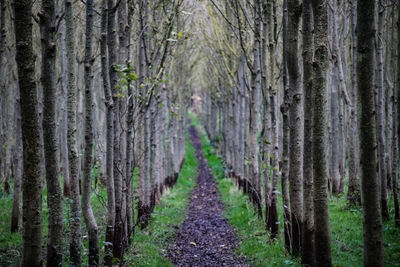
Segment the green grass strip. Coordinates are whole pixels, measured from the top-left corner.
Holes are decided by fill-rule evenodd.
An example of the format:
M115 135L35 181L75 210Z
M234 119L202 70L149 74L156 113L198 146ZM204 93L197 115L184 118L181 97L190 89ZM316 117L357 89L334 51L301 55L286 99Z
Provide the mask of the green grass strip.
M188 139L187 144L186 157L176 185L161 198L161 204L156 207L152 215L151 221L146 229L142 231L138 230L134 236L130 251L126 253L127 266L173 266L165 255L169 244L174 241L176 231L186 218L188 201L192 190L196 183L198 161L195 156L195 150Z

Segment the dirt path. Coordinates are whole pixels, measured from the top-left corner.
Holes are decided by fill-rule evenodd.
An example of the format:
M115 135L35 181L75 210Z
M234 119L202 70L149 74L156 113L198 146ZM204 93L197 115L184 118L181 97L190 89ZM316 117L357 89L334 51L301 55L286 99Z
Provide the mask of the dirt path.
M190 199L188 216L178 231L175 243L169 248L168 255L172 262L178 266L249 266L244 260L236 255L233 251L237 246L238 242L233 229L222 215L223 209L223 205L220 200L220 195L216 183L212 174L203 155L201 140L195 129L192 125L189 129L190 138L196 150L196 156L199 163L198 170L197 185L194 189Z

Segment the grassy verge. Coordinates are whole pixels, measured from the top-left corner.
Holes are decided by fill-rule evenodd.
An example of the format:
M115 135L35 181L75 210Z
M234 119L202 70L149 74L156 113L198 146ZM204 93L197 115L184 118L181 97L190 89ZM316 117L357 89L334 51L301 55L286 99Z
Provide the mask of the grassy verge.
M269 237L265 229L263 221L254 213L253 207L248 198L240 191L236 189L231 179L225 178L224 171L223 159L215 154L213 145L202 130L200 134L202 138L204 154L218 182L223 202L226 206L225 215L236 230L240 243L237 249L237 253L247 258L256 266L300 266L300 258L292 258L284 251L282 227L281 227L280 239L273 243L269 242ZM345 195L340 197L331 197L330 202L330 218L333 266L353 266L355 267L363 265L363 245L362 214L360 208L348 208ZM393 208L391 208L391 221L384 223L384 234L385 266L400 266L400 230L394 226L393 217ZM282 199L279 195L279 219L280 225L283 225L282 206ZM193 122L199 130L199 121L193 116L191 116ZM390 208L394 203L390 203Z
M190 194L196 182L197 172L197 160L195 156L195 151L193 146L187 140L187 149L185 161L181 170L177 184L167 193L162 197L161 202L155 209L148 227L143 231L138 231L134 236L130 251L126 253L127 266L150 266L154 267L159 266L173 266L165 256L168 245L174 238L176 230L186 217L186 210Z

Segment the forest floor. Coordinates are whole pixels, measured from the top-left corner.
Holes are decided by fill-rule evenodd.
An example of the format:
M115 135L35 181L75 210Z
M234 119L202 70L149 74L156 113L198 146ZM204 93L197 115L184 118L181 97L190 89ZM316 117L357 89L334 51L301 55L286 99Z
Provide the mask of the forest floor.
M192 192L189 203L188 214L186 219L177 232L175 243L170 246L168 252L168 256L172 262L178 266L249 266L244 259L238 256L234 251L238 245L238 241L233 227L229 224L228 219L223 217L224 208L216 182L204 156L202 150L202 142L194 126L189 127L189 133L192 144L195 148L198 161L198 171L197 184Z

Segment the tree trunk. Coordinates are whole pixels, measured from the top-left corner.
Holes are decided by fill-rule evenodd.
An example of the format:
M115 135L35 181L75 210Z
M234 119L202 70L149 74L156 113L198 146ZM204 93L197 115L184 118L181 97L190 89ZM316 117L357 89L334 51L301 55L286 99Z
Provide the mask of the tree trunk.
M126 180L127 192L126 196L127 228L127 237L130 244L133 233L133 229L135 214L134 215L135 210L133 208L133 192L132 185L134 165L133 159L134 159L133 129L134 125L134 105L135 103L134 98L135 96L133 91L132 80L129 80L128 87L128 94L127 112L126 123L127 127L126 136ZM128 10L127 21L128 25L125 29L127 32L127 40L130 40L131 34L131 29L130 29L133 24L132 19L134 11L134 0L128 0ZM127 67L131 67L130 56L130 41L128 41L128 54L126 59Z
M363 208L364 242L364 266L384 266L382 231L382 219L380 210L379 187L376 164L377 160L376 149L376 137L374 91L374 44L375 0L364 0L358 2L357 13L357 81L359 100L360 141L361 177L361 197Z
M109 79L108 64L107 41L107 27L108 15L107 0L102 0L101 34L100 46L101 54L101 69L105 99L106 113L106 126L107 130L106 139L106 170L107 192L107 223L105 241L105 246L104 266L112 266L112 254L114 238L115 208L114 178L113 173L113 142L114 138L113 123L113 100L111 94L110 84Z
M288 48L287 63L289 82L290 106L289 110L290 124L290 157L289 161L290 165L289 172L290 187L289 188L291 213L292 241L292 255L299 255L301 251L301 234L303 219L302 213L303 211L303 162L303 130L304 126L303 115L303 95L301 90L300 77L300 72L298 58L298 53L299 21L301 14L301 6L298 0L288 1Z
M385 9L384 5L383 0L378 0L378 25L376 39L377 49L376 53L377 65L377 75L376 80L378 93L377 114L377 118L378 128L377 126L378 137L377 142L378 140L379 177L378 179L380 183L380 198L382 217L383 220L389 220L389 213L387 199L387 175L386 156L385 158L386 150L385 146L386 141L385 130L385 93L383 75L383 31L384 9Z
M331 82L330 86L331 90L331 103L330 107L331 117L331 160L330 164L331 169L330 174L331 175L330 179L332 183L331 187L333 195L338 195L340 190L340 171L339 167L340 163L340 124L339 120L340 94L339 67L340 62L339 61L339 45L337 27L337 0L330 1L332 11L330 14L329 19L331 37L330 41L332 49L331 56Z
M397 57L397 88L395 88L394 97L395 95L396 103L394 109L397 113L395 118L392 119L395 122L396 128L394 129L397 139L397 153L395 158L398 165L400 146L400 53L398 52ZM398 188L399 172L397 172L397 176L393 176L393 189L395 209L395 223L397 227L400 227L400 213L398 195ZM398 8L397 36L400 36L400 8ZM398 51L400 50L400 37L398 40Z
M141 0L139 6L139 20L140 24L139 31L140 36L139 41L138 62L139 66L138 68L141 99L140 106L140 113L141 125L139 126L138 133L140 140L138 140L138 150L142 157L139 164L138 191L139 191L138 212L137 223L141 228L145 228L147 226L150 214L151 207L150 198L150 191L151 187L149 169L149 153L150 135L149 131L150 125L150 111L147 105L148 92L148 86L145 85L148 72L148 66L146 49L146 45L148 37L147 23L148 9L148 5L147 1ZM173 116L173 120L177 119ZM175 146L172 142L171 146Z
M5 52L6 36L5 20L6 8L6 0L1 0L0 3L0 77L2 81L0 84L0 92L2 95L6 95L5 84L3 70L4 69L3 65ZM6 99L2 98L0 101L0 144L4 144L5 136L3 124L3 120L5 119L5 107ZM0 185L3 181L4 174L3 171L4 153L3 151L4 147L2 145L0 148Z
M287 42L288 34L288 9L287 11L288 4L288 0L283 0L283 14L282 18L283 36L283 79L283 83L284 97L283 102L281 106L283 130L282 153L282 166L281 170L282 174L281 180L282 194L283 205L284 215L284 231L285 245L286 251L291 252L291 240L290 209L290 202L288 188L289 166L289 133L290 129L289 120L289 113L288 115L289 108L290 96L289 98L287 75L288 76L287 66L288 46Z
M260 106L261 74L260 56L261 46L261 19L260 0L254 0L254 14L255 40L253 53L254 59L254 63L252 71L251 105L250 106L250 148L249 152L250 168L250 180L252 188L251 198L260 216L262 217L262 210L260 210L261 204L260 194L261 176L259 170L259 146L258 142L259 122L260 116L259 112Z
M70 193L71 187L69 164L68 155L68 120L68 87L67 80L68 74L67 57L66 30L66 26L64 25L61 31L61 55L60 61L61 69L60 78L61 82L60 103L59 135L60 141L60 172L63 178L63 189L64 197L70 197ZM67 23L65 17L65 23Z
M393 90L393 95L394 99L392 113L393 111L393 129L392 136L393 134L392 143L393 162L392 165L392 187L394 203L394 209L395 215L394 219L396 227L400 227L400 214L398 194L398 175L399 147L398 141L399 137L398 132L398 127L399 127L397 119L396 120L399 111L397 101L398 101L397 90L398 90L394 85Z
M116 15L115 0L108 0L107 36L108 58L108 63L110 82L110 86L112 94L113 104L113 111L114 115L113 120L113 129L114 133L113 148L113 169L114 183L115 205L114 241L113 242L113 255L115 258L122 259L123 254L122 231L123 227L122 208L122 178L121 174L122 170L121 167L120 142L120 110L118 97L119 93L117 86L118 79L116 70L117 64L117 56L116 51L117 47L116 38Z
M312 132L313 148L312 147L313 154L314 202L315 248L316 266L332 266L330 239L329 212L328 181L328 174L326 160L326 149L325 144L327 140L327 101L326 72L328 64L328 17L327 10L328 6L326 0L312 0L313 13L314 19L314 51L313 74L313 128Z
M304 103L304 127L303 176L303 213L304 217L302 233L302 264L309 266L313 266L314 256L314 228L313 205L313 168L312 147L313 143L312 136L312 113L313 107L312 90L313 68L312 70L313 56L313 38L312 34L313 28L313 21L311 0L303 0L303 20L302 24L303 46L303 81Z
M352 61L351 66L351 83L352 87L351 96L352 105L350 110L349 153L349 181L347 198L351 206L354 206L360 203L360 195L358 177L359 162L358 147L358 136L357 105L357 78L356 74L357 52L356 32L357 12L357 0L352 0L351 3L351 57Z
M23 245L22 266L27 267L27 266L38 267L42 265L41 253L42 229L42 196L41 173L40 136L40 130L38 100L38 93L35 81L35 60L33 51L32 20L32 2L29 0L19 0L14 2L16 49L16 59L18 70L20 95L21 101L21 121L23 148L23 233L22 239Z
M55 4L54 0L44 0L42 3L42 10L40 14L40 22L42 53L41 82L43 86L43 136L44 142L46 171L47 193L48 195L47 199L49 211L49 229L47 251L47 264L50 266L57 266L62 265L63 247L63 198L59 175L58 148L58 144L56 132L56 121L55 104L56 98L55 75L56 46L55 33L56 29L55 12Z
M66 34L67 66L67 100L68 124L67 137L68 149L69 171L71 185L71 189L70 193L71 201L70 207L71 211L70 226L71 233L70 250L70 266L81 266L81 241L82 237L81 224L80 189L80 177L77 141L77 124L76 120L77 116L76 107L77 109L76 100L77 91L75 75L76 71L75 62L75 29L73 8L73 4L72 0L65 1L65 12Z
M88 231L89 247L89 266L95 266L99 265L99 251L98 228L91 205L91 174L93 162L92 154L93 146L93 111L92 88L92 80L93 76L92 71L92 62L93 64L92 51L93 25L93 13L94 11L93 0L86 0L86 29L85 50L84 61L85 71L84 75L85 79L85 135L84 152L83 173L82 196L82 209Z

